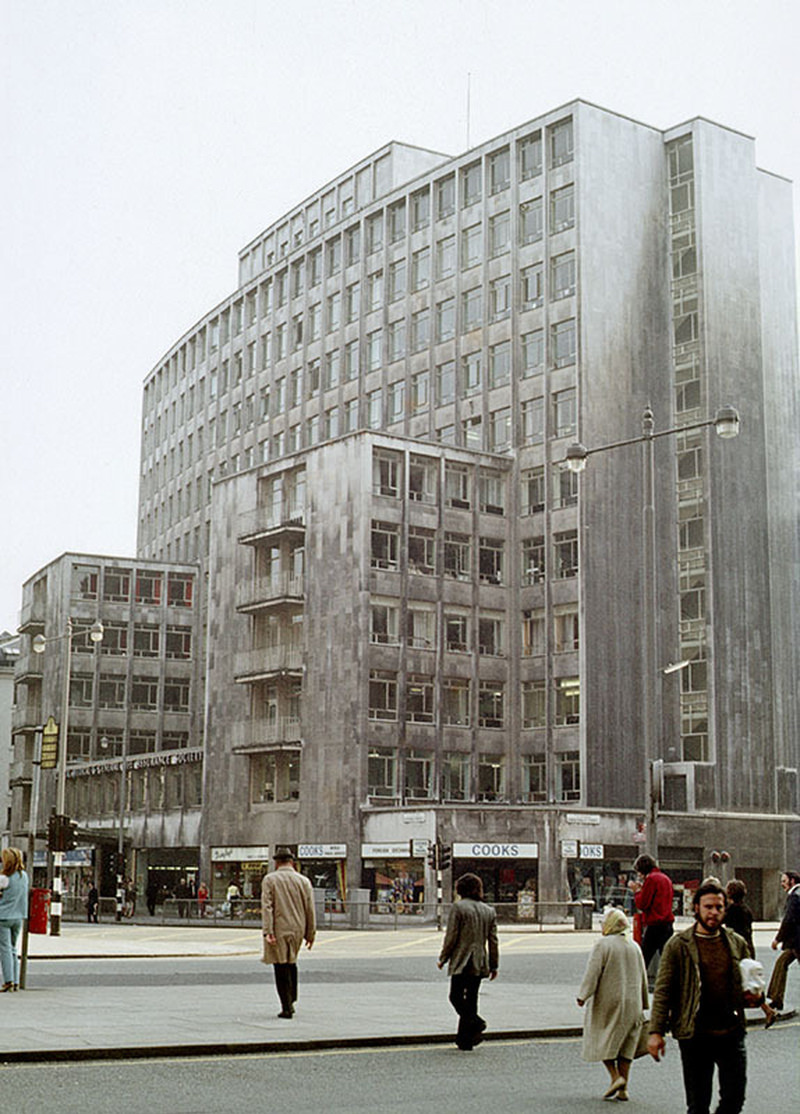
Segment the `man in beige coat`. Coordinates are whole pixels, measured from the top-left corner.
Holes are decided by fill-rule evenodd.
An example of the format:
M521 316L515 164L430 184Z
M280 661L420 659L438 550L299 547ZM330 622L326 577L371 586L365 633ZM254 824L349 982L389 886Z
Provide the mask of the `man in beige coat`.
M292 1019L297 998L297 956L304 939L309 950L315 938L315 915L312 885L308 878L298 872L295 868L293 855L288 850L278 849L274 856L276 869L265 876L262 883L262 926L264 942L263 963L273 964L276 987L281 1005L280 1018Z

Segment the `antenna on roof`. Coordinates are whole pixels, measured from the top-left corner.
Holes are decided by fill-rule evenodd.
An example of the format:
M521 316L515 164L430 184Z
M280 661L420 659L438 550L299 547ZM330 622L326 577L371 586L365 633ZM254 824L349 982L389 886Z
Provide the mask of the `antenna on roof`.
M470 145L470 103L471 81L471 73L468 71L467 78L466 101L466 149L469 149Z

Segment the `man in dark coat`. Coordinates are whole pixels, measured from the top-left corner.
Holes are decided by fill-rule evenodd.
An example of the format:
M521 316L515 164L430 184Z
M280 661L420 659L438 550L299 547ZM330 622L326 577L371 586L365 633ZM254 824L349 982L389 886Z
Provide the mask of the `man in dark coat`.
M461 1050L470 1050L481 1041L487 1023L478 1014L478 998L481 979L485 977L495 980L498 969L498 942L495 910L481 900L483 896L482 883L478 876L467 872L456 881L456 891L461 899L453 904L450 911L447 928L438 963L440 969L449 961L448 972L451 978L450 1001L459 1016L456 1044Z
M781 876L781 885L787 895L784 914L777 933L771 944L772 949L776 951L781 944L782 950L775 963L767 992L767 996L773 1009L779 1011L783 1009L785 991L789 966L796 960L800 963L800 873L792 870L785 870Z

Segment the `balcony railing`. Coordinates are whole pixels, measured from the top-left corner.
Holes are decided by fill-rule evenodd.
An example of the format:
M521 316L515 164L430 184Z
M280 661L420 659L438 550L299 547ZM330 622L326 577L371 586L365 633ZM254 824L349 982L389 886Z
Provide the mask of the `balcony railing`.
M299 716L293 715L260 718L256 717L243 721L234 722L232 729L232 743L234 748L252 748L289 743L299 743L301 739L301 726Z
M236 596L236 608L243 610L251 610L272 602L285 599L296 600L302 600L304 593L304 581L302 576L294 576L287 574L257 578L237 585Z
M234 673L237 680L242 681L276 672L301 672L303 663L303 652L301 644L289 644L250 650L238 653L234 656Z
M254 510L240 514L237 524L237 533L239 542L245 544L254 542L265 536L269 536L282 532L304 532L305 527L304 523L305 515L304 509L291 510L291 509L282 510L271 507L259 507Z

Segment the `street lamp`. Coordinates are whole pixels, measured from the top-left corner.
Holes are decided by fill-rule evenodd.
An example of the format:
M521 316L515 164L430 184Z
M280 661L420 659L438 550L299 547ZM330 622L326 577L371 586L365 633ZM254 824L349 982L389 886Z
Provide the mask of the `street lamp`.
M120 769L118 830L116 905L115 913L117 922L121 922L125 900L124 834L125 806L126 802L127 758L126 736L123 735L122 749ZM103 750L108 751L112 745L110 739L105 735L100 738L100 745Z
M42 654L50 643L65 640L65 662L61 722L59 730L60 744L58 748L57 773L56 812L59 816L65 815L66 771L66 758L69 710L70 683L72 654L72 639L75 634L88 634L92 643L96 645L102 641L104 632L103 624L98 620L90 625L75 626L71 617L67 617L66 630L62 634L49 637L40 634L35 636L32 642L32 648L35 653ZM51 905L51 935L56 936L60 935L62 914L62 881L61 870L63 859L63 851L54 851L53 856L54 865L53 878L53 895Z
M733 406L727 405L718 409L714 418L656 431L652 409L646 406L642 416L642 432L640 436L590 448L575 442L567 448L564 465L576 475L584 470L589 456L634 444L642 444L643 506L642 534L644 561L642 612L644 619L642 627L642 658L644 665L643 705L644 796L645 814L651 822L646 827L646 851L657 859L657 832L653 817L657 807L664 767L655 767L653 694L657 670L655 636L657 611L655 557L656 546L654 476L654 440L713 426L718 436L724 439L736 437L739 432L740 421L738 412ZM666 667L665 672L674 672L684 667L684 662Z

